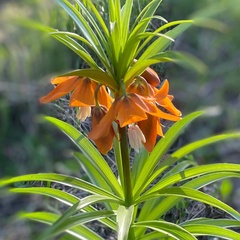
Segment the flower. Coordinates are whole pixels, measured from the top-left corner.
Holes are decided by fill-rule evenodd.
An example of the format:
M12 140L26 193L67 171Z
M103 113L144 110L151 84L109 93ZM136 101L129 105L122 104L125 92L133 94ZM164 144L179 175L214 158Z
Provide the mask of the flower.
M100 139L108 135L114 121L118 123L121 128L133 123L138 123L149 118L149 115L154 117L155 115L156 119L162 118L171 120L176 121L180 119L179 117L164 112L159 109L154 102L152 98L144 97L134 93L127 93L126 95L116 98L111 107L104 117L101 120L98 125L94 126L90 132L88 136L91 139L95 141ZM160 133L159 129L156 133Z
M142 146L143 145L141 144L146 142L146 139L144 135L138 126L139 125L134 124L130 124L128 128L128 133L129 143L132 148L138 153Z
M71 92L72 92L69 105L73 107L94 106L96 104L95 91L98 90L97 98L98 104L106 106L108 108L110 107L112 100L105 87L101 86L99 89L97 83L90 79L85 77L73 76L65 76L63 77L57 77L52 79L51 83L57 86L46 96L40 98L40 103L47 103L55 100Z
M107 134L102 137L99 138L94 141L97 147L101 153L106 154L112 147L113 141L115 134L112 124L111 126L110 124ZM106 115L107 109L103 107L101 107L97 106L93 108L92 113L92 128L93 128L100 123L99 122L103 119L103 117Z
M139 78L133 82L127 89L128 92L133 92L142 96L146 96L148 95L153 98L153 102L169 111L171 114L166 115L162 114L161 117L151 114L147 114L147 119L141 121L135 122L139 127L147 140L143 144L147 151L151 152L155 146L157 136L164 137L160 121L160 119L164 119L174 121L180 120L181 113L172 103L173 96L168 95L169 89L169 84L166 79L159 90L152 85L144 78ZM145 76L145 77L150 75L141 75L141 77ZM154 74L154 71L150 73Z
M76 117L81 121L85 121L87 117L90 117L91 115L91 107L87 106L82 106L84 107L79 107L78 110L77 115Z
M162 83L160 89L155 88L160 84L160 79L155 71L148 67L140 76L136 76L132 83L127 86L125 90L119 90L114 99L110 96L105 86L99 84L92 79L86 77L72 76L66 76L53 78L51 83L57 86L47 95L40 99L40 103L46 103L59 98L71 92L69 106L78 108L77 118L82 121L91 116L91 107L92 109L92 129L87 136L93 140L101 153L106 154L112 148L113 140L116 135L113 126L113 122L116 122L120 128L128 126L128 134L131 147L138 151L142 145L150 152L152 151L156 142L157 136L163 137L163 133L160 121L162 119L173 121L179 121L181 113L172 103L173 96L168 94L169 88L169 84L167 80ZM162 111L158 106L167 110L168 112Z

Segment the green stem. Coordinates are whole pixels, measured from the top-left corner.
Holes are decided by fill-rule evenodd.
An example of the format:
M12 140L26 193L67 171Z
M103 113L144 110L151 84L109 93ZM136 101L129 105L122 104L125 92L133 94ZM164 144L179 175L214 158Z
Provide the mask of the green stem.
M122 181L124 191L125 201L125 205L126 207L130 207L133 203L132 188L132 183L131 174L129 150L128 144L127 129L126 127L120 128L122 127L119 127L120 145L122 162L123 182ZM127 239L130 240L136 239L135 238L135 236L134 229L130 226L128 235ZM134 222L133 218L132 221L133 222Z
M130 164L129 149L128 145L127 128L125 127L121 128L120 126L119 129L120 140L121 152L122 159L123 177L123 185L125 200L125 206L128 207L132 205L133 196L132 195L132 186L131 173Z

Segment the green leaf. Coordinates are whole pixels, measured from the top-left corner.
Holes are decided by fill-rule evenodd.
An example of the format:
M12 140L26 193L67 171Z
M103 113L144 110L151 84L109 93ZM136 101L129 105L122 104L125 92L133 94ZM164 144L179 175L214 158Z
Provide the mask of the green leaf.
M186 169L191 166L195 166L198 164L195 161L191 160L186 160L184 161L183 161L179 163L170 170L165 174L164 175L161 179L165 178L179 172L184 171L182 170Z
M96 169L102 177L111 188L116 195L122 198L123 198L123 194L122 189L117 180L111 169L106 162L99 152L86 137L85 137L77 130L72 126L60 120L50 117L46 117L47 120L56 126L64 132L79 148L85 156L91 163Z
M156 54L162 52L170 45L171 41L168 40L170 39L164 38L160 38L156 40L144 51L144 52L139 59L141 61L150 58ZM178 20L180 21L176 21L168 23L163 26L159 29L158 30L159 32L169 27L179 24L179 25L174 28L170 30L166 33L164 34L166 35L173 39L177 39L175 38L177 37L191 26L193 21L191 20Z
M90 42L96 53L100 59L107 59L107 58L101 44L98 39L93 30L89 25L89 24L84 17L69 1L65 0L57 0L58 4L65 10L74 21L79 28L85 38Z
M3 186L18 182L35 181L57 182L70 187L80 189L93 194L100 195L101 195L115 199L119 201L119 203L122 203L122 200L116 196L109 192L96 186L78 178L60 174L52 173L39 173L37 174L31 174L15 177L8 179L4 179L0 181L0 187Z
M123 5L123 9L121 18L122 24L122 37L123 45L124 47L127 40L129 32L130 24L131 13L133 8L133 0L128 0L127 2L126 0L124 7Z
M58 76L58 77L65 76L75 76L88 77L97 82L98 83L102 84L107 86L114 91L117 89L117 85L115 81L112 77L102 70L98 69L78 69L80 70L75 70Z
M88 212L75 214L79 211L80 208L93 202L93 203L98 201L99 197L94 195L95 199L94 198L88 199L83 203L83 201L80 202L73 205L54 222L51 227L44 231L38 239L39 240L49 239L49 238L59 234L75 226L84 224L85 223L91 221L96 220L110 216L114 214L113 211L102 211ZM86 204L86 203L89 199L88 204Z
M162 197L148 201L143 205L141 212L139 216L139 221L143 220L158 219L164 215L166 213L173 207L182 200L182 199L176 196L171 196L164 198ZM240 175L236 173L222 172L220 173L212 173L198 177L198 178L191 180L181 186L195 189L199 189L207 185L223 179L225 178L236 177L240 177ZM135 234L138 236L143 234L144 230L139 229L137 233Z
M165 51L167 52L160 53L152 56L151 59L157 60L165 62L173 62L178 64L189 69L192 69L201 74L206 74L208 68L206 64L202 61L191 54L183 52L177 51Z
M138 227L149 228L155 231L156 231L160 232L164 234L164 237L171 237L178 240L198 240L194 236L183 228L173 223L171 223L164 221L156 220L154 221L143 221L135 223L132 227Z
M119 206L118 210L117 211L117 215L118 233L118 240L127 240L128 238L128 234L131 224L133 216L134 210L134 206L129 206L131 207L127 208L124 206Z
M67 205L71 206L80 201L81 199L71 194L57 189L45 187L28 187L26 188L12 188L8 190L9 192L18 193L38 194L43 195L54 198L61 202L62 202ZM99 221L107 227L111 228L112 229L116 229L116 224L113 220L109 219L100 219ZM84 212L91 212L98 211L98 210L91 206L88 206L81 210Z
M72 205L78 202L80 199L75 196L71 194L57 189L45 187L29 187L25 188L13 188L9 189L10 192L17 193L21 193L36 194L43 195L54 198L63 203L68 205Z
M170 166L171 166L183 157L196 150L207 145L208 145L219 142L219 141L235 139L240 138L240 133L236 132L238 133L230 133L222 134L203 139L186 145L182 147L176 151L168 158L161 162L158 166L157 170L150 176L148 180L145 184L148 186L155 179L164 171Z
M85 49L76 41L71 37L74 34L63 32L55 32L50 35L52 36L60 42L67 46L69 48L83 59L91 68L95 68L97 69L99 68L97 64L86 49ZM78 39L82 39L79 35ZM78 37L76 35L75 33L74 37Z
M145 148L141 148L139 153L135 153L135 155L132 168L132 176L133 186L134 186L142 169L145 164L145 162L149 156L149 154Z
M231 240L239 240L240 238L240 234L235 232L228 229L221 228L221 227L204 224L196 224L198 225L193 225L185 226L184 228L191 233L197 236L203 236L205 235L209 236L213 236Z
M142 168L135 185L133 191L133 195L135 199L136 199L147 186L146 183L147 181L151 176L154 169L157 165L160 159L161 159L184 129L189 123L202 114L202 112L196 112L189 115L177 122L169 129L165 135L165 138L162 138L156 145L150 155L146 160Z
M98 171L91 163L83 154L78 152L74 152L73 154L76 159L77 159L79 163L82 167L92 183L108 191L111 191L111 189L109 185Z
M23 213L19 214L19 217L24 219L28 219L43 223L48 224L52 224L58 219L60 215L52 213L46 212L34 212L32 213ZM66 232L73 236L74 236L78 239L87 240L85 239L103 240L100 236L88 228L82 225L78 225L80 226L69 228Z
M218 219L202 218L199 218L195 219L191 219L186 221L182 223L179 224L184 227L190 225L204 224L209 225L221 227L227 228L234 227L240 227L240 221L232 219Z
M136 204L138 204L149 199L155 198L159 196L171 196L171 195L180 197L184 198L188 198L205 203L218 208L228 213L232 216L238 220L240 220L240 214L235 210L226 204L215 198L209 195L194 189L189 188L185 187L172 187L168 188L162 189L155 193L143 195L137 202L136 200Z
M72 217L67 219L62 225L57 228L55 233L54 234L54 235L64 231L67 231L73 227L81 225L85 223L101 219L101 218L105 218L114 215L113 211L109 211L105 210L107 211L101 211L85 213L81 213L73 216Z
M111 202L115 202L119 203L119 201L118 201L114 198L104 196L100 195L91 195L89 196L88 196L84 198L80 201L78 205L77 210L79 210L86 207L87 206L100 202L106 203Z
M152 194L153 193L164 188L172 185L179 182L184 181L188 179L211 173L224 172L235 173L233 172L240 174L240 166L237 164L226 164L219 163L215 164L212 164L199 166L190 168L165 178L152 187L152 188L144 193L144 195Z

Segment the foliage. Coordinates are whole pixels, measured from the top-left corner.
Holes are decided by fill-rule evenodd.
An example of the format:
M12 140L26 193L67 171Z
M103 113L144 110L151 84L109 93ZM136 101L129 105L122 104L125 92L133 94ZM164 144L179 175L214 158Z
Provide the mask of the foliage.
M145 111L145 115L126 116L121 123L121 115L117 116L108 114L114 106L118 106L123 103L122 98L128 96L128 87L139 78L143 81L147 81L144 86L151 90L151 82L155 74L148 79L144 74L153 72L148 66L161 62L184 62L189 65L189 58L180 53L165 51L171 42L179 35L188 28L192 21L177 21L164 24L153 33L146 30L160 2L152 1L142 10L131 29L129 24L132 6L132 1L126 1L125 6L121 8L119 1L108 1L109 19L106 23L92 1L84 2L77 1L75 6L66 1L57 1L73 19L80 30L81 34L57 31L51 28L46 28L34 23L30 25L47 31L55 38L66 45L88 63L90 69L81 69L65 74L53 79L53 84L59 84L47 98L51 101L72 90L66 90L68 85L63 83L91 78L94 83L101 84L95 89L96 93L104 84L110 91L115 99L105 115L93 129L88 136L93 139L100 151L104 153L111 148L112 138L108 149L102 149L102 140L106 141L101 128L109 118L111 128L113 120L115 125L114 144L115 155L119 176L115 176L103 157L86 136L70 125L59 120L48 117L47 119L59 128L76 144L80 151L73 154L80 162L89 178L88 181L60 174L33 174L7 179L1 181L2 186L18 182L39 181L48 182L47 187L21 188L9 188L11 192L33 193L50 196L71 206L66 212L60 215L43 212L27 213L20 216L52 225L38 239L46 239L64 232L68 233L62 239L100 239L102 237L83 224L97 219L106 227L118 232L118 239L194 239L200 235L211 235L228 239L238 239L240 234L225 228L239 226L239 212L215 198L200 191L203 186L228 177L239 177L240 165L232 164L211 164L203 166L196 166L188 161L182 162L174 166L183 157L195 150L206 145L223 140L239 138L240 133L228 133L196 141L178 149L167 158L159 162L186 126L202 113L196 112L179 120L180 114L171 103L172 97L162 92L166 83L162 84L160 90L152 95L150 99L140 98L145 105L139 104ZM151 114L159 119L165 118L179 122L174 124L152 150L142 148L138 154L136 152L132 170L130 164L128 144L126 136L126 126L133 123L141 128L141 120L150 119ZM211 205L224 211L231 216L233 220L190 219L181 223L171 223L161 218L183 198L190 198ZM85 191L90 194L81 199L70 194L48 187L50 182L55 182ZM159 95L164 99L161 106L166 108L175 118L158 111L151 107ZM86 103L72 97L70 104L77 100L83 105L74 105L80 107L85 107ZM100 107L95 93L95 102L89 106ZM99 210L96 206L97 202L103 204L103 210ZM83 42L91 49L91 53L82 45L78 41ZM163 34L161 30L165 30L169 27L175 27ZM139 151L139 147L132 145L133 149ZM65 87L61 93L59 86ZM159 128L156 135L161 135ZM145 229L154 230L149 232ZM98 63L92 56L94 55Z

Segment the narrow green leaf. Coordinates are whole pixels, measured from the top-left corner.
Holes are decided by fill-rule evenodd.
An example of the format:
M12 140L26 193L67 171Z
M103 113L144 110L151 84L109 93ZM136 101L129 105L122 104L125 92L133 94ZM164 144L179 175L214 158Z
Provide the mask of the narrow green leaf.
M11 188L7 191L15 193L35 194L43 195L54 198L61 202L62 202L67 205L71 206L80 201L81 200L77 197L72 195L72 194L56 189L44 187L30 187L26 188ZM110 219L100 219L99 221L107 227L108 227L115 230L116 228L116 222ZM91 206L88 206L81 210L84 212L89 212L98 211L98 210Z
M51 35L60 42L67 46L69 48L83 59L91 68L95 68L97 69L99 68L97 64L93 59L89 53L88 53L86 49L85 49L78 43L70 37L68 35L60 33L55 33Z
M135 200L147 186L146 183L149 178L150 178L152 173L154 169L157 165L160 159L162 158L169 148L181 133L183 130L189 123L202 114L202 112L196 112L187 116L176 123L169 129L165 135L165 138L162 138L156 145L150 155L145 162L139 175L133 190L133 193Z
M186 160L181 162L175 166L165 174L164 175L161 179L165 178L174 174L182 171L186 169L191 166L197 166L197 163L195 161L191 160Z
M145 148L142 148L138 154L137 152L134 158L132 169L132 176L133 186L134 186L142 169L145 164L145 162L149 156L149 154Z
M74 21L81 31L82 33L85 37L91 44L95 51L101 59L102 58L107 59L107 58L103 49L97 37L92 29L89 25L89 24L86 20L81 14L69 1L65 0L57 0L58 4L65 10Z
M50 117L46 117L47 120L58 127L60 129L76 144L85 156L92 164L97 170L109 185L116 195L117 195L122 198L123 198L123 194L122 189L117 180L111 169L106 162L99 152L86 137L85 137L77 130L72 126L60 120Z
M153 59L160 60L160 62L163 58L163 61L168 62L173 62L189 69L192 69L201 74L206 74L208 69L207 65L202 61L191 54L183 52L177 51L165 51L167 52L160 53L152 56L151 58Z
M112 77L102 70L98 69L78 69L80 70L75 70L58 76L75 76L88 77L94 80L99 83L107 86L114 91L115 90L117 89L117 85L115 81Z
M156 40L144 51L144 52L139 59L141 61L150 58L157 53L162 52L170 45L170 43L172 42L165 38L160 38ZM180 24L174 28L166 33L164 34L174 39L177 37L191 26L193 21L191 20L178 20L180 21L176 21L168 23L161 27L158 31L161 31L168 27L178 24Z
M161 195L162 196L176 196L186 198L188 198L205 203L218 208L228 213L232 216L238 220L240 220L240 214L235 210L226 204L215 198L209 195L194 189L189 188L185 187L172 187L168 188L162 189L155 193L143 196L137 201L136 200L136 204L138 204L149 199L151 199Z
M53 224L60 216L60 215L52 213L46 212L34 212L32 213L23 213L19 214L19 217L24 219L28 219L43 223L48 224ZM74 236L78 239L85 240L91 239L98 240L104 240L100 236L88 228L82 225L78 225L80 226L69 228L66 232Z
M235 139L240 138L240 133L236 132L234 133L230 133L222 134L203 139L186 145L182 147L176 151L168 158L163 161L159 164L157 169L150 177L146 183L146 187L147 186L155 179L164 171L175 163L183 157L196 150L207 145L208 145L219 142L219 141Z
M0 187L3 186L18 182L35 181L57 182L70 187L80 189L93 194L102 195L108 197L113 198L119 201L119 203L123 203L121 199L111 193L92 184L78 178L60 174L52 173L39 173L37 174L31 174L14 177L9 179L5 179L0 181Z
M83 213L77 214L69 218L62 224L56 230L53 234L54 235L56 235L74 227L77 226L84 224L88 222L94 221L114 215L114 212L112 211L99 211L95 212Z
M196 224L198 225L193 225L185 226L184 228L188 231L194 235L199 236L212 236L219 237L224 239L235 240L239 240L240 238L240 234L236 232L216 226L209 225L205 224Z
M151 200L146 202L143 206L139 217L139 221L144 220L158 219L171 209L178 203L182 200L181 198L174 196L170 196L165 198L162 197L154 199ZM227 178L236 177L240 177L240 175L236 173L222 172L220 173L212 173L202 176L199 177L195 179L191 180L181 186L195 189L199 189L205 186L215 182L222 179ZM138 236L143 234L144 230L137 229L137 231L136 235Z
M184 227L190 225L204 224L209 225L221 227L227 228L234 227L240 227L240 221L232 219L218 219L202 218L198 218L196 219L191 219L184 222L180 224L180 225Z
M79 163L82 167L92 183L108 191L111 191L111 189L109 185L98 171L91 163L82 153L78 152L74 152L73 154L76 159L77 159Z
M127 40L129 32L130 24L130 20L133 7L133 0L129 0L127 1L126 1L124 6L123 7L123 12L121 17L122 25L122 35L123 45L124 47Z
M211 164L194 167L185 170L165 178L152 187L151 189L144 193L144 195L147 194L145 195L151 194L159 190L172 185L178 182L203 175L211 173L215 173L220 172L218 173L224 172L235 173L233 172L240 174L240 166L237 164L218 163L216 164Z
M27 188L13 188L9 189L10 192L17 193L22 193L35 194L44 195L56 199L64 204L71 205L76 203L81 200L75 196L71 194L57 189L45 187L29 187Z
M187 231L183 228L173 223L168 222L164 221L157 220L153 221L143 221L135 223L132 227L138 227L149 228L155 231L159 231L158 232L164 233L165 237L171 237L178 240L197 240L191 233Z
M119 201L118 201L114 198L104 196L100 195L91 195L89 196L88 196L84 198L80 201L78 205L77 210L79 210L86 207L87 206L100 202L106 203L111 202L115 202L119 203Z
M145 19L147 19L147 21L144 21L145 24L141 26L141 29L139 29L139 32L145 32L145 31L149 24L152 16L153 16L159 6L162 2L162 0L152 0L147 4L137 17L134 24L133 24L132 28L134 28L141 22Z

